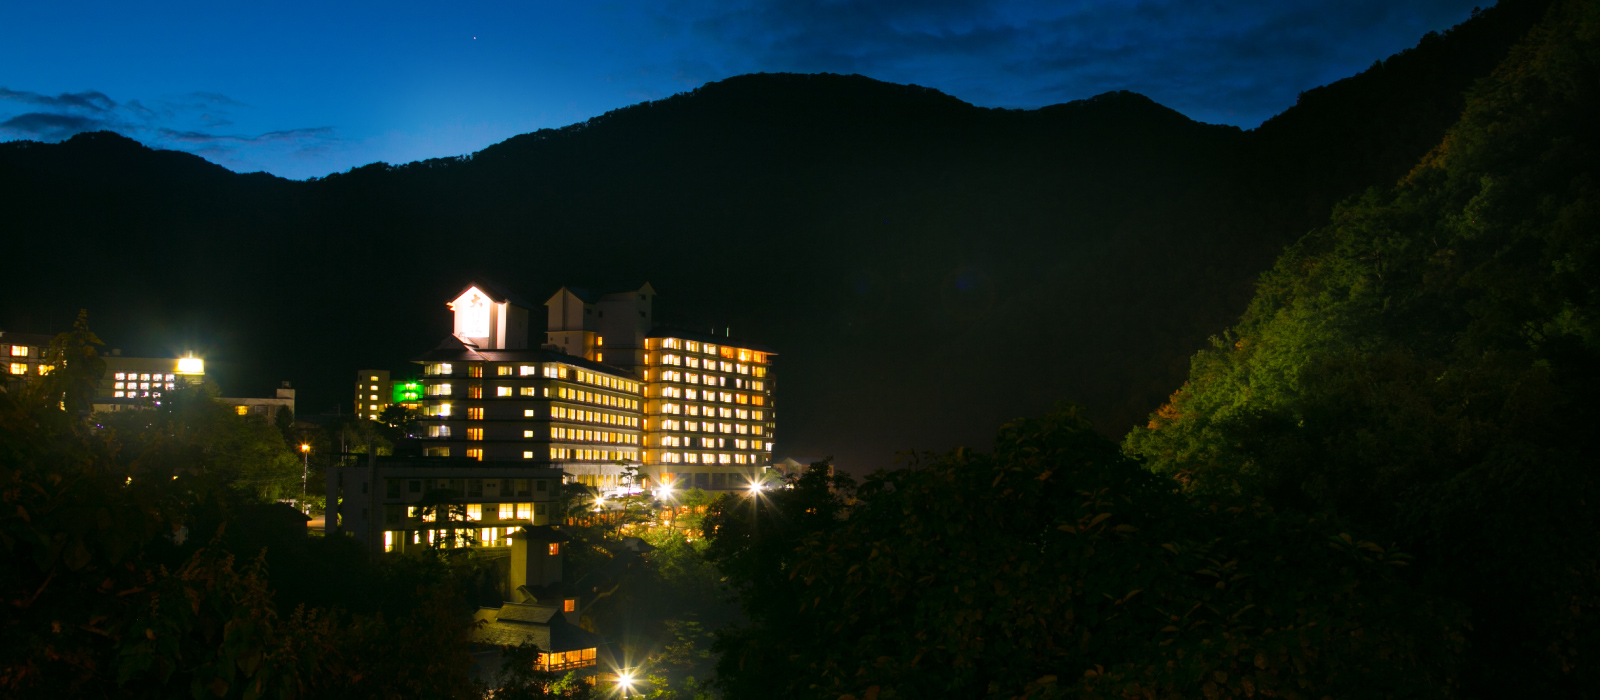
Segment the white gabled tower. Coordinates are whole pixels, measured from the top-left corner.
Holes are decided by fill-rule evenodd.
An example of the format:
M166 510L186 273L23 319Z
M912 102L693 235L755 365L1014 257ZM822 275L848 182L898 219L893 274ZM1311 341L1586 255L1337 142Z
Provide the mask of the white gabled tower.
M527 348L528 308L512 299L509 295L498 293L492 286L479 282L470 285L447 305L454 313L454 336L479 349L523 349Z

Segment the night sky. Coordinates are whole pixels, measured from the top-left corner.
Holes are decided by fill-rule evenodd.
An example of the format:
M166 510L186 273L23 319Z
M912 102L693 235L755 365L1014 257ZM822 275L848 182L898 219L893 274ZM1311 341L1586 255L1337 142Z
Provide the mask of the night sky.
M229 3L128 3L124 2L8 3L0 27L0 139L58 140L84 130L110 129L155 146L194 152L237 171L263 170L293 179L324 175L375 161L399 162L469 153L522 132L574 123L628 104L670 96L725 77L752 72L837 72L929 86L980 106L1033 108L1122 89L1140 92L1197 120L1250 127L1294 104L1298 92L1342 78L1469 17L1474 0L1207 2L974 2L959 0L666 2L545 3L279 3L273 9L244 9Z

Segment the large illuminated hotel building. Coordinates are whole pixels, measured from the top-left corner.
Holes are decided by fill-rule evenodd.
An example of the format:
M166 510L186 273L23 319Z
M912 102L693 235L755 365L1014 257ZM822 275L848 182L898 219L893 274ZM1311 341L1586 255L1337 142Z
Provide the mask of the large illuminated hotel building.
M473 284L449 303L455 322L455 334L414 361L422 366L421 432L424 455L492 461L524 460L560 468L576 480L604 490L622 487L623 469L633 465L649 480L712 489L742 488L770 464L774 426L772 350L728 338L655 326L651 317L655 291L650 285L594 295L578 288L561 288L545 303L547 319L544 343L536 349L528 345L528 305L486 284Z

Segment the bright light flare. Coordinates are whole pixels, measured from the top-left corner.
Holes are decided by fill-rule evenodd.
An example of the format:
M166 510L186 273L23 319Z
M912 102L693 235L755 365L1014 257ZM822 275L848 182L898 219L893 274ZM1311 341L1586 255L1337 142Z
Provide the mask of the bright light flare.
M188 357L178 359L176 371L177 374L196 375L204 374L204 362L201 358Z

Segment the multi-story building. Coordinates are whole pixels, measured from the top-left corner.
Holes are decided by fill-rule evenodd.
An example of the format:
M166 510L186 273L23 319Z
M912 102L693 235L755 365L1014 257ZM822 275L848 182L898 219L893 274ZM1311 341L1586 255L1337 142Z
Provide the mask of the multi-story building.
M295 416L295 400L296 392L286 380L274 393L273 397L265 398L217 397L219 402L233 407L239 416L260 416L270 423L276 423L285 409L290 417Z
M106 368L104 377L98 385L93 404L95 411L110 411L136 408L148 401L159 403L163 395L183 386L201 384L204 380L204 360L195 357L173 358L137 358L121 356L119 351L113 349L111 354L104 357Z
M394 552L422 546L510 547L508 536L523 527L559 523L562 516L552 511L564 473L545 464L516 461L484 461L462 458L379 458L357 460L329 468L326 485L328 506L323 524L328 533L345 532L374 552ZM426 495L441 496L447 491L462 510L459 519L440 518L437 513L424 513L419 509Z
M418 380L392 380L389 370L363 369L356 372L354 388L354 416L368 420L378 420L391 405L398 405L415 410L422 408L423 384Z
M425 455L496 461L513 460L559 466L574 479L607 491L623 487L624 467L637 463L643 442L641 384L632 374L609 365L550 349L531 349L526 346L526 309L508 296L482 284L470 286L449 305L455 312L455 333L434 349L414 359L423 367L420 437ZM520 323L496 323L496 319L525 319Z
M49 370L48 366L42 364L44 354L55 337L49 335L0 331L0 351L5 359L6 367L4 387L11 391L18 390L33 377L40 376Z
M363 369L356 372L354 391L354 415L369 420L376 420L389 405L392 392L390 374L389 370Z
M652 328L653 289L648 283L600 295L565 286L547 301L546 345L538 349L526 347L527 308L513 297L486 284L472 284L451 302L456 332L437 347L413 360L423 366L422 441L427 456L539 462L562 468L573 479L606 491L648 487L649 482L625 483L625 469L638 466L645 479L716 489L742 489L770 463L774 425L772 351L758 344L693 332Z
M772 351L761 345L708 334L665 328L653 331L645 341L644 366L646 418L646 443L642 470L654 480L711 490L744 488L771 464L774 427Z

